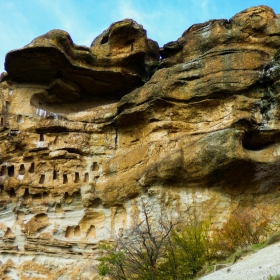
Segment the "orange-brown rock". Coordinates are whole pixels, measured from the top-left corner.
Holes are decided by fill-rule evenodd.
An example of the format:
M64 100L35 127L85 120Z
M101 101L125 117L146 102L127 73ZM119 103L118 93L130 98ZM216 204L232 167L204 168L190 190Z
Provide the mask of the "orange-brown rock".
M6 58L6 74L2 75L0 113L0 191L0 276L27 279L55 279L62 277L69 279L95 279L96 247L99 241L110 237L133 224L133 215L139 213L139 202L142 198L184 214L191 205L210 213L219 225L237 207L253 206L258 211L266 211L275 218L279 218L279 210L280 114L279 101L280 59L280 15L276 15L270 7L260 6L247 9L228 20L215 20L191 26L176 42L168 43L159 50L155 42L147 38L145 30L133 20L126 20L113 24L94 40L90 48L74 45L69 35L62 31L52 31L38 38L22 49L10 52ZM159 51L162 58L159 62Z

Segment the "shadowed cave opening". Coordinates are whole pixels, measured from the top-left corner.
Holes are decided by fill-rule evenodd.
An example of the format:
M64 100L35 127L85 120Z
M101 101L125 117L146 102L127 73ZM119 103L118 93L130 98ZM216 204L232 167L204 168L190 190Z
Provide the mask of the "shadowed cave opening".
M91 169L93 171L98 171L99 169L99 164L97 162L93 162Z
M267 148L278 143L280 144L280 132L274 131L248 131L250 132L246 132L243 138L242 143L243 147L248 150L257 151Z
M91 204L91 207L96 208L102 205L102 200L100 198L96 198L91 202L90 206Z
M34 166L35 168L34 163L31 163L30 167L28 171L30 173L34 173Z
M9 177L13 177L14 175L14 166L9 166L8 169L8 175Z
M32 198L32 197L29 192L28 188L25 188L25 193L24 191L23 199L26 200Z
M11 103L7 101L6 102L6 110L8 111L10 109L11 105Z
M109 36L107 35L105 35L102 39L100 43L101 45L107 43L109 39Z
M84 175L84 181L85 183L89 182L89 175L87 171Z
M42 195L43 200L44 199L48 199L49 197L49 195L45 190Z
M19 173L20 175L24 175L25 173L25 169L24 164L21 164L20 166Z
M129 92L122 93L120 89L120 93L106 94L106 91L99 94L99 95L84 93L79 97L73 97L73 100L64 100L62 96L58 98L52 94L46 95L40 93L34 94L31 98L30 102L31 106L35 108L37 113L41 117L52 119L56 119L65 114L81 112L82 111L92 110L92 109L100 106L113 104L119 101L122 97ZM68 96L72 92L65 92L64 96ZM59 130L59 127L56 129Z
M18 115L17 118L17 123L23 123L24 121L24 119L22 115Z
M6 166L2 166L0 170L0 176L8 175L7 174L7 167Z
M45 179L45 175L43 173L40 177L39 184L44 184Z
M68 183L68 179L67 174L63 174L63 184L67 184Z
M79 172L75 172L74 183L78 183L80 179L79 178Z
M55 170L53 170L53 180L56 180L57 178L57 171Z
M43 142L44 140L44 135L42 134L40 134L39 139L40 142Z
M15 198L16 196L15 190L16 189L12 188L8 191L8 193L10 197L11 198Z
M42 196L41 197L41 193L35 193L37 194L32 194L32 199L35 200L41 200Z

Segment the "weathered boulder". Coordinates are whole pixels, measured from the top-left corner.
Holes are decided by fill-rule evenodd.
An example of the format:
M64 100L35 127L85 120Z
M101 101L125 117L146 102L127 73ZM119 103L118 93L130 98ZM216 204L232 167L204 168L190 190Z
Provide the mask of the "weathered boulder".
M160 49L161 61L157 44L146 37L146 31L132 19L115 23L94 40L90 48L74 45L69 35L62 31L52 31L38 38L22 49L10 52L6 58L6 74L2 75L0 111L0 257L0 277L17 274L23 279L28 276L55 279L61 276L76 279L91 279L96 271L96 246L100 240L110 238L116 233L132 225L134 216L139 214L139 202L142 198L183 214L193 203L200 213L210 212L218 226L238 207L252 206L258 211L266 211L276 219L280 214L279 208L280 116L279 100L280 60L280 17L269 7L260 6L247 9L228 20L215 20L192 26L175 42L168 43Z
M171 42L165 45L161 49L161 55L163 59L162 67L166 67L195 59L201 56L211 56L220 54L221 56L233 54L236 51L256 51L261 53L262 51L271 55L275 52L275 48L279 48L279 15L275 15L274 11L270 8L266 6L259 6L250 8L239 13L234 16L229 20L224 19L216 20L211 20L207 22L193 25L182 34L182 37L175 42ZM242 64L237 61L235 67L239 66L241 68Z
M72 100L76 101L83 97L96 97L117 100L134 89L142 85L149 77L152 66L159 61L159 49L157 43L147 38L146 33L142 26L131 20L127 19L113 24L98 37L93 42L90 48L83 46L78 46L74 44L70 36L67 32L59 30L53 30L35 39L29 44L21 49L12 51L7 54L5 63L5 67L8 73L7 79L22 83L28 83L43 84L50 89L50 97L46 96L42 96L42 103L45 99L49 102L53 101L53 96L52 92L58 92L56 97L62 101Z

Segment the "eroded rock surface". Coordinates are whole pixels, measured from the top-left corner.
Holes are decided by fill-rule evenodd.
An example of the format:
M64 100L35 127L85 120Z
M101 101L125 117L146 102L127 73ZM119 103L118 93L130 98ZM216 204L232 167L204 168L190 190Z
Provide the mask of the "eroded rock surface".
M267 211L277 219L280 213L279 206L280 117L279 98L280 61L280 15L276 15L270 7L258 6L246 10L227 20L215 20L191 26L176 42L172 42L159 49L157 43L147 38L145 30L131 19L115 23L94 40L90 48L75 45L65 31L54 30L34 40L24 48L8 53L6 59L6 74L2 75L0 113L0 276L14 279L95 279L96 246L100 240L110 238L121 230L132 226L132 216L137 214L141 197L183 214L192 203L204 212L211 213L218 225L237 207L254 206L257 211Z

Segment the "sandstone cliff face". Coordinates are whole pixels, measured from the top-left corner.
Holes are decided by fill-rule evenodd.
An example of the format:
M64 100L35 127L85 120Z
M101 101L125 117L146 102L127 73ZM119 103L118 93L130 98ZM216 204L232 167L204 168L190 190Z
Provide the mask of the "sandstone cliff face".
M217 224L226 219L231 212L238 207L254 206L258 210L264 209L276 218L280 215L279 204L280 109L279 105L280 53L280 17L266 6L249 8L228 20L216 20L194 25L184 32L181 38L159 49L157 43L147 38L143 27L130 19L115 23L94 40L90 47L76 46L65 31L54 30L34 40L24 48L7 53L5 65L7 72L1 76L0 129L0 277L4 279L93 279L95 272L96 247L99 240L108 239L120 230L131 227L132 216L137 214L141 197L182 213L192 204L215 217Z

